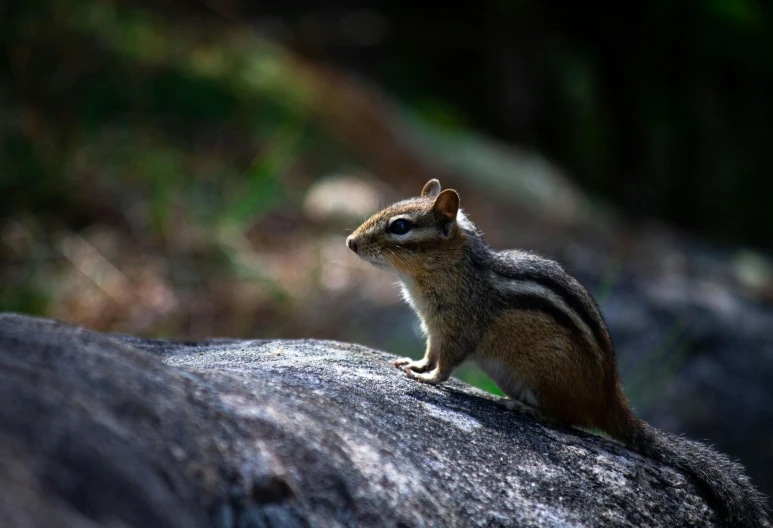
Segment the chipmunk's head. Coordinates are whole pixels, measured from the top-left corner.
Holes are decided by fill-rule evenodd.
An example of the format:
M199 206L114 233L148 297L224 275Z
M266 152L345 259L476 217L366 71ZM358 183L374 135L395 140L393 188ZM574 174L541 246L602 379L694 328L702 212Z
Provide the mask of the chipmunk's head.
M364 260L376 266L403 274L414 275L430 268L435 263L447 260L450 251L459 246L464 236L459 227L459 217L464 215L459 210L460 201L457 192L451 189L442 190L438 180L434 179L426 183L419 197L408 199L394 204L380 211L367 220L347 238L346 243L348 247ZM466 223L466 219L460 219Z

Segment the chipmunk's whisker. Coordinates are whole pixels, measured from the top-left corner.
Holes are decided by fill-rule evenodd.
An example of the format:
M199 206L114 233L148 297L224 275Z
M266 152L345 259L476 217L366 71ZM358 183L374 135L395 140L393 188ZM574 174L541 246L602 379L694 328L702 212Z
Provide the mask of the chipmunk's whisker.
M394 247L405 251L413 255L418 258L419 258L419 255L412 251L402 246L392 245L390 245L390 247Z
M397 256L395 252L387 247L385 247L385 250L389 251L389 252L395 259L397 261L400 263L404 263L404 261Z

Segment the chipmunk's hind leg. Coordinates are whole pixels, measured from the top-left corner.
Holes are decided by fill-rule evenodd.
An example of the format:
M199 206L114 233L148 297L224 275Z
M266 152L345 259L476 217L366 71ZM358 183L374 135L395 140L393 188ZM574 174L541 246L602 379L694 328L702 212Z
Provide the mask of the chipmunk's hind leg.
M499 399L498 403L508 411L517 413L530 418L536 421L540 421L549 423L553 423L555 422L543 413L537 408L530 405L522 401L508 397Z
M475 361L508 398L501 403L506 409L515 411L541 422L562 425L575 425L574 403L577 398L581 404L586 391L574 392L572 383L572 372L581 368L574 365L578 352L574 349L575 345L572 334L567 330L555 324L550 316L538 311L513 310L504 313L493 322L489 331L480 342Z

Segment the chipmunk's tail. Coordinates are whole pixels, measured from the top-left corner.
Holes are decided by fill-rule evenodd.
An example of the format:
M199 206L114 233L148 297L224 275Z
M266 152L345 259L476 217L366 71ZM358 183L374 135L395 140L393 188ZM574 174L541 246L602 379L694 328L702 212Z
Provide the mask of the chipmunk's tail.
M704 493L717 514L722 526L743 527L771 526L767 519L765 498L751 483L742 466L721 453L703 444L660 431L639 419L627 409L625 425L618 436L628 447L648 457L683 470L691 475Z

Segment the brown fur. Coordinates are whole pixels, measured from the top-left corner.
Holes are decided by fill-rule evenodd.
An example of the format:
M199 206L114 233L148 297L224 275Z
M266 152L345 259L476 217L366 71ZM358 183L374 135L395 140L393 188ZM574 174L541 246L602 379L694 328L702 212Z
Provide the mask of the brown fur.
M538 406L542 413L552 421L566 425L607 428L610 422L616 419L622 397L614 388L604 386L608 378L604 370L609 368L608 362L589 359L587 352L566 329L556 327L550 318L538 312L513 312L504 314L492 323L479 346L481 357L475 359L479 364L486 365L491 361L502 362L496 369L483 368L506 395L528 404L517 390L513 390L512 376L516 373L522 385L533 391Z
M459 196L454 190L442 190L438 181L432 179L423 187L421 196L391 205L364 222L347 240L347 245L366 261L399 274L405 297L419 316L428 341L424 359L415 362L408 357L394 362L409 378L431 384L443 383L464 360L474 360L512 401L546 419L563 425L600 429L638 451L691 472L715 502L724 522L756 525L766 518L761 498L738 465L705 446L658 432L634 416L622 392L612 343L602 313L588 292L556 263L521 251L496 252L486 245L477 229L459 209ZM392 229L397 220L408 221L412 228L405 234L395 234Z

